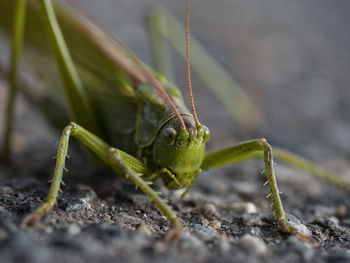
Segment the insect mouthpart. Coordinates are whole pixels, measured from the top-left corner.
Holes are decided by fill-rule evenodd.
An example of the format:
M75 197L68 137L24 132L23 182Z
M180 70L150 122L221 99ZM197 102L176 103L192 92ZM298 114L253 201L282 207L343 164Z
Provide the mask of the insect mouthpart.
M198 175L197 169L195 172L189 173L177 174L172 171L171 172L175 175L176 179L173 179L166 175L162 177L163 181L167 187L168 189L175 190L186 188L192 185Z

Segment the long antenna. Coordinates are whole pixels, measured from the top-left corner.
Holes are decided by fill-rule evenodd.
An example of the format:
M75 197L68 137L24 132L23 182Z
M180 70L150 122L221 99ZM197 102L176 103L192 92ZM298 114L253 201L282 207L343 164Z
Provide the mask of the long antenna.
M167 101L174 112L180 123L182 129L187 129L184 122L176 106L170 97L166 92L163 87L160 83L153 75L148 69L137 57L123 42L114 35L106 28L100 24L89 14L80 6L72 0L67 0L71 5L79 11L90 20L90 22L103 32L109 37L113 40L126 52L129 57L133 59L137 66L139 66L148 80L160 94Z
M189 93L192 110L193 115L196 125L197 126L201 125L200 124L198 120L195 108L195 106L192 92L191 75L190 71L189 52L189 32L190 12L190 0L187 0L186 3L186 63L187 71L188 83Z
M153 75L148 69L136 56L128 47L115 36L114 35L110 35L110 37L118 43L127 53L143 71L144 72L146 77L149 81L164 98L165 98L176 115L180 123L182 129L186 129L185 123L184 122L176 106L170 97L166 92L163 87L160 83Z

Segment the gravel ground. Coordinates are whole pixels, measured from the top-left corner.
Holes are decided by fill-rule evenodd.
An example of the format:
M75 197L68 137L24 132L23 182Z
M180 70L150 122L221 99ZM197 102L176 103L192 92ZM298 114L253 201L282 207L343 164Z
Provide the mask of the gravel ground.
M316 243L306 243L280 232L272 216L268 201L264 199L268 189L261 187L265 178L258 173L264 168L262 162L252 161L240 165L224 167L203 173L185 198L180 200L179 193L162 189L186 227L180 240L168 245L163 242L164 234L169 228L169 224L148 199L130 183L98 168L72 149L67 166L70 171L65 180L66 186L59 199L57 208L34 227L22 231L18 226L21 219L40 204L46 195L54 163L48 156L55 156L59 133L47 126L37 110L20 97L17 110L14 163L10 166L0 165L0 262L261 262L350 262L350 201L348 193L295 168L279 163L276 170L284 204L292 219L306 225ZM262 113L263 119L259 126L249 132L235 126L221 105L194 75L195 94L200 118L212 131L212 139L208 145L209 150L221 148L239 141L264 136L274 145L282 146L305 156L346 177L350 178L350 110L349 99L350 37L347 33L350 20L348 13L350 6L349 1L312 0L308 1L244 0L229 1L193 0L192 32L245 89ZM151 62L143 26L145 8L156 1L85 1L88 9L134 50L137 55L147 62ZM184 4L168 0L163 4L179 18L183 18ZM183 61L175 57L179 86L185 86ZM5 83L4 79L0 83L0 121L3 122ZM7 52L0 49L1 58Z

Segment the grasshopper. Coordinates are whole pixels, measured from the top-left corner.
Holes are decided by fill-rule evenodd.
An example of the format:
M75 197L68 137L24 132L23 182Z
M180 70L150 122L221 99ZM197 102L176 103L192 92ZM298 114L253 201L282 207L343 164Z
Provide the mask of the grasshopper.
M168 203L153 189L152 184L159 178L169 190L184 189L183 196L188 192L202 171L254 158L263 158L269 193L277 222L281 231L298 236L302 235L299 231L287 218L281 200L275 174L272 146L263 138L243 142L231 147L210 153L206 153L205 146L210 137L209 129L200 122L197 116L192 94L189 61L189 16L190 0L186 2L186 59L189 91L192 111L187 109L179 89L171 83L162 75L150 70L117 38L105 30L95 21L85 15L77 15L62 6L55 5L49 0L1 0L0 10L12 10L14 17L10 87L7 111L4 153L9 157L11 146L12 115L17 87L17 67L22 45L25 25L31 33L29 40L40 49L46 41L44 23L63 84L63 100L68 112L66 127L58 125L63 131L59 143L55 169L49 193L44 203L32 213L26 216L21 223L22 227L34 224L54 208L61 188L70 137L74 137L93 152L95 156L116 172L131 181L147 195L167 218L170 222L172 227L166 236L169 241L179 237L183 227L181 221ZM274 149L274 157L295 165L339 185L346 185L342 180L302 158L282 149ZM36 15L41 14L43 21ZM6 25L10 22L0 21Z

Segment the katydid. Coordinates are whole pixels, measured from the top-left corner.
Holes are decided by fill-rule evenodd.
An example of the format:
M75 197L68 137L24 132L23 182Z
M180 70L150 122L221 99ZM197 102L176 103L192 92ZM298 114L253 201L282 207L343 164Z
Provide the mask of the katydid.
M182 230L182 223L173 210L151 185L160 178L168 189L183 189L186 194L202 171L212 168L254 158L263 158L266 175L276 219L281 230L287 233L301 235L288 221L282 204L274 170L272 148L265 138L247 141L220 151L207 154L204 147L210 136L209 129L200 123L196 113L191 90L191 82L189 66L189 13L190 1L187 0L186 25L186 60L192 112L187 109L179 90L162 75L151 71L118 39L105 31L93 19L83 15L77 15L58 5L53 6L50 0L2 0L0 4L1 25L6 28L10 11L14 13L14 29L10 92L4 148L5 154L9 155L13 103L17 89L16 76L18 59L22 43L24 27L30 32L29 41L39 49L47 50L45 29L50 42L63 84L63 100L68 112L66 127L61 123L57 124L63 131L59 144L56 165L49 193L46 200L36 211L25 217L21 223L23 227L38 222L43 216L54 208L61 187L70 136L75 137L113 170L131 181L145 193L168 219L172 227L167 236L167 241L179 237ZM274 153L275 157L302 168L341 186L348 186L343 181L302 158L278 148ZM42 19L37 14L42 14Z

